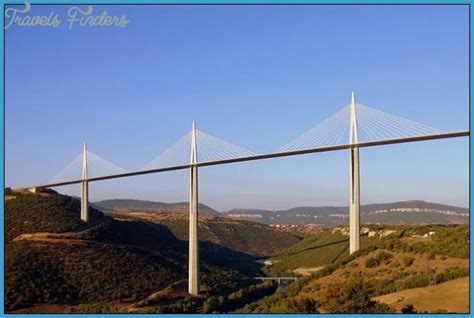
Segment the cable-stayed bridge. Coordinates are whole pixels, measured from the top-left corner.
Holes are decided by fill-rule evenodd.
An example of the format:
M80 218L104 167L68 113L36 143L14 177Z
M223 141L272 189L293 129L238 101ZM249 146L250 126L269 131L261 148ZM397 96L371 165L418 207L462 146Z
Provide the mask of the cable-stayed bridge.
M190 169L189 258L189 293L195 295L199 294L198 206L198 168L208 166L233 163L340 150L349 150L349 182L350 194L349 203L350 253L358 251L360 242L360 175L359 148L421 141L469 136L470 131L444 131L397 116L357 103L353 92L350 104L332 116L286 144L276 151L269 153L257 153L232 144L197 129L193 121L192 130L143 167L133 171L128 171L88 151L85 143L83 151L53 178L50 183L28 187L32 191L41 188L77 184L81 184L81 219L87 223L89 219L88 204L88 182L186 169Z

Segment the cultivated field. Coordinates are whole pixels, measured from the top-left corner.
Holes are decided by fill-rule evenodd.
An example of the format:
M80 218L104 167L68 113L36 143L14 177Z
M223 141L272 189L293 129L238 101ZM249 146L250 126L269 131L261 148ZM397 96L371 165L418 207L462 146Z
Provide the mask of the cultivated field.
M410 289L377 297L373 299L388 304L398 312L407 304L412 304L418 312L438 312L461 313L469 313L469 277L464 277L436 285L427 287Z

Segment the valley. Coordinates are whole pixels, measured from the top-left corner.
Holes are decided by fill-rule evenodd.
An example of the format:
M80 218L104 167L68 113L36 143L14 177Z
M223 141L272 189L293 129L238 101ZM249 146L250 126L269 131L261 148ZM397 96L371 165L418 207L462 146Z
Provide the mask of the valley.
M187 226L186 203L163 204L120 201L119 208L109 202L108 208L96 203L91 206L91 222L85 224L79 219L80 203L76 198L50 192L46 193L10 193L5 207L6 241L6 273L5 308L7 312L70 313L283 313L339 312L380 313L399 312L411 304L417 312L466 312L469 293L465 283L469 276L469 227L462 224L379 224L366 223L361 230L361 250L349 256L347 235L344 221L336 227L310 226L277 226L229 217L205 205L199 223L202 293L197 298L187 295ZM275 281L261 282L253 278L258 276L297 277L295 282L284 282L279 287ZM437 301L449 294L453 302ZM423 306L429 299L438 306Z

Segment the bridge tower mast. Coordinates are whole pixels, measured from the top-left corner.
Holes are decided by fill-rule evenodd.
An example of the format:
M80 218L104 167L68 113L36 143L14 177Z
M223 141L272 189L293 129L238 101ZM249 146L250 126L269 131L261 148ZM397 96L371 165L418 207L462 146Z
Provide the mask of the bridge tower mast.
M88 183L87 178L88 180L87 158L87 145L88 144L84 143L83 150L83 159L82 172L81 193L81 219L85 222L89 222L88 196Z
M191 163L190 172L190 191L189 214L189 261L188 284L188 292L192 295L198 295L200 290L199 267L199 251L198 228L198 167L194 165L197 163L197 145L196 126L194 120L193 122L191 136L191 152L190 165Z
M359 146L354 146L350 148L350 164L349 168L350 178L350 193L349 216L350 227L349 225L350 238L349 251L351 254L360 249L360 179L359 156ZM352 91L350 111L350 145L358 144L358 137L357 116L355 95Z

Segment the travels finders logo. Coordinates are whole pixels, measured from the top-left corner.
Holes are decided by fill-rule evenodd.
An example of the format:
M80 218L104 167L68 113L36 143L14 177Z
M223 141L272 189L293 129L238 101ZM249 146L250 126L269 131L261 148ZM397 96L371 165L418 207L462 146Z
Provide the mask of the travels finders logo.
M98 12L95 11L92 5L83 6L82 8L77 6L71 6L67 11L67 16L65 19L53 11L45 15L33 15L30 11L32 7L31 3L25 2L24 7L25 8L19 9L11 7L5 10L5 29L15 26L20 27L31 27L36 26L57 28L64 24L71 30L76 27L117 27L124 28L128 25L129 21L124 14L120 16L111 15L105 10Z

